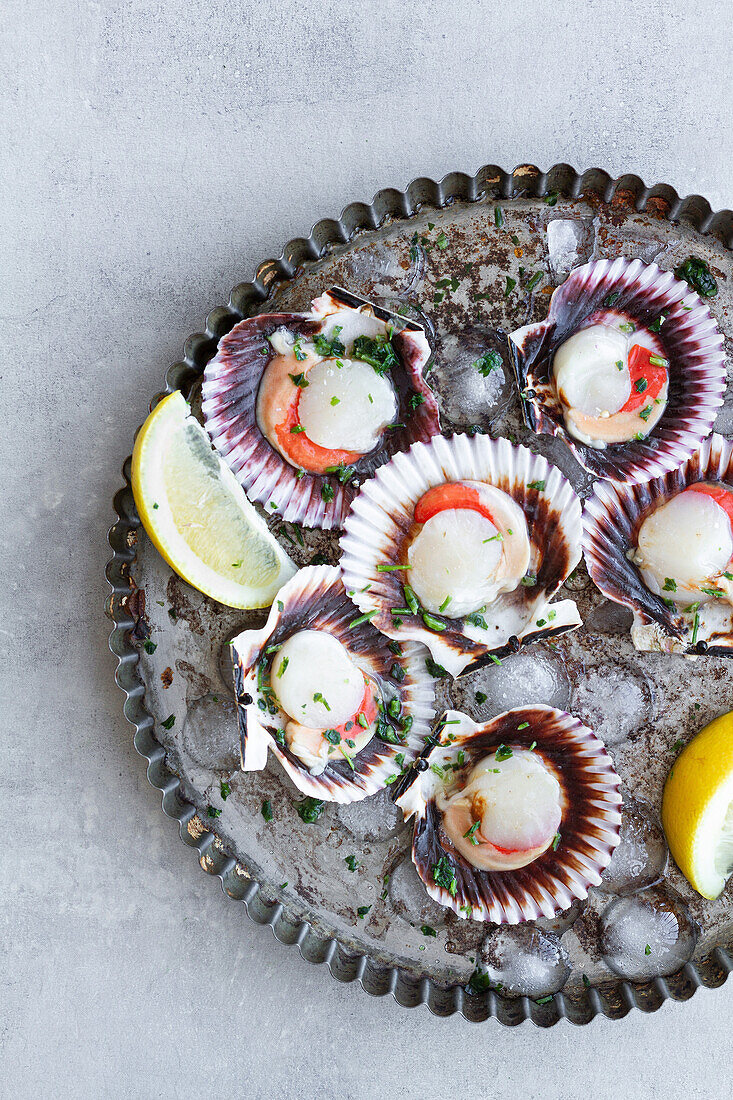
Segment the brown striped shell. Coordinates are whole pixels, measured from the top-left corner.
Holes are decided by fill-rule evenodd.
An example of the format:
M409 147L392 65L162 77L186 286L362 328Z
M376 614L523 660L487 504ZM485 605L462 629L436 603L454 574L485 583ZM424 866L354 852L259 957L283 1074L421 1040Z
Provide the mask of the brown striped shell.
M362 799L395 781L403 768L413 761L423 747L434 717L434 681L425 668L426 649L412 641L397 647L360 615L346 593L338 567L315 566L302 569L279 591L263 629L245 631L231 641L240 738L241 767L246 771L263 769L270 750L299 789L308 796L344 804ZM301 759L290 751L281 734L287 719L277 706L269 687L269 672L275 650L291 635L306 628L328 632L343 644L356 664L378 684L385 706L391 700L398 700L399 718L391 718L384 710L384 740L376 736L353 758L353 770L345 759L329 761L323 774L313 776ZM394 759L401 754L400 764Z
M672 470L688 458L710 432L725 392L726 372L722 336L708 308L686 284L653 264L622 258L614 260L603 259L577 268L552 295L547 319L512 332L509 342L525 420L534 431L563 437L581 465L595 476L623 483L629 480L644 481ZM622 313L639 328L646 328L667 313L656 335L668 361L669 387L667 404L661 418L646 438L596 449L578 441L567 432L552 378L552 361L556 349L571 337L593 313L605 308Z
M333 288L318 301L327 300L335 308L359 313L363 311L396 328L391 340L399 363L390 373L398 403L397 425L384 432L378 445L341 474L312 474L292 466L265 438L258 423L256 411L258 393L263 374L274 353L267 338L280 328L307 339L315 337L323 328L324 318L320 312L263 314L243 320L221 339L216 355L206 366L202 391L204 423L216 447L242 485L250 499L265 504L275 503L283 519L313 528L340 528L360 482L398 451L405 449L416 440L426 440L440 430L436 399L422 376L431 351L421 326L339 288Z
M510 710L479 726L462 712L448 711L439 726L439 736L398 784L396 801L407 819L414 817L412 859L430 897L462 916L481 921L515 924L542 916L550 918L569 907L575 899L586 898L590 886L598 886L620 837L621 807L620 781L602 741L576 718L552 707L537 705ZM436 792L502 746L527 750L536 742L535 750L559 780L564 798L559 842L525 867L509 871L484 871L472 866L456 851L441 826L441 813L436 802Z
M675 470L647 482L622 485L599 483L586 502L583 518L583 551L589 574L596 585L609 600L632 609L634 616L632 639L638 650L733 656L733 611L728 604L712 605L696 616L684 615L674 603L652 592L645 584L639 570L629 556L638 544L638 532L645 518L658 507L694 483L703 481L733 484L733 443L714 432L685 463Z
M541 456L499 437L457 435L435 437L427 444L417 443L384 466L365 484L354 501L340 544L343 551L341 563L346 583L361 611L374 614L374 622L382 632L396 639L414 638L428 647L434 659L454 676L500 658L533 642L554 637L578 627L581 620L573 600L550 601L580 560L581 514L579 498L559 470ZM429 616L431 622L439 621L443 629L432 629L418 612L396 621L390 610L405 604L401 574L388 570L399 562L415 528L414 509L421 496L431 487L465 479L490 483L505 492L521 507L527 522L531 551L529 584L520 584L514 591L500 595L485 611L489 629L478 628L466 618L452 619L446 614Z

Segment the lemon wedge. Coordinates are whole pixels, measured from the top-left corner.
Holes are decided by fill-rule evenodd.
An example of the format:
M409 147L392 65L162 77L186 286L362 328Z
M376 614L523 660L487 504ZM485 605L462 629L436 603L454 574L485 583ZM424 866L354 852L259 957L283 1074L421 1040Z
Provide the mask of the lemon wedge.
M132 455L132 490L140 518L152 542L171 567L187 582L220 603L235 608L256 608L270 605L280 587L297 571L295 566L273 537L230 470L212 448L207 434L192 414L183 396L178 390L159 402L146 420L137 437Z
M704 727L679 755L666 781L662 805L662 822L672 856L691 885L705 898L713 900L719 896L733 870L733 712L728 712Z

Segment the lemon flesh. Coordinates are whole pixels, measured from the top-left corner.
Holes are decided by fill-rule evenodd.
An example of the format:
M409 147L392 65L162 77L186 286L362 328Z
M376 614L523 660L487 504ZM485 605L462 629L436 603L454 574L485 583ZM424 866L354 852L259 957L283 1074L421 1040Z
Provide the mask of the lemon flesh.
M721 894L733 870L733 712L729 712L709 724L689 743L676 760L665 785L662 806L662 822L672 856L691 885L705 898L713 900Z
M190 584L224 605L237 608L265 607L271 604L278 590L297 570L269 531L227 466L212 450L208 435L191 413L181 393L177 391L162 400L151 413L137 437L132 457L132 489L140 518L152 542L171 567Z

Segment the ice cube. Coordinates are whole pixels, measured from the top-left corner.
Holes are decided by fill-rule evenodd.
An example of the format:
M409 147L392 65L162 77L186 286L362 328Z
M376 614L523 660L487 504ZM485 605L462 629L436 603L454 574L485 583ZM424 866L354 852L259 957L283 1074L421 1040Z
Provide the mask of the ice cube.
M610 864L603 874L602 888L612 893L625 895L648 886L660 879L664 872L667 860L667 848L663 832L651 808L644 803L630 797L624 801L620 843L614 851Z
M475 425L487 430L508 406L513 395L509 369L503 364L506 357L506 342L494 330L447 335L442 338L430 374L430 383L439 395L441 411L456 427L465 428Z
M697 939L697 929L681 897L665 885L657 885L627 897L620 897L611 902L602 913L600 923L600 946L606 963L613 972L629 980L642 981L676 972L691 958Z
M338 806L335 812L339 820L357 840L376 841L386 840L396 835L405 828L403 812L393 803L389 789L385 788L374 795L363 800Z
M181 736L183 747L193 761L203 768L228 772L240 767L239 735L235 703L230 700L224 700L214 695L207 695L193 703L189 708L185 717Z
M607 744L618 744L624 741L631 732L643 725L653 717L653 699L650 686L640 673L622 665L600 665L587 671L576 683L573 691L572 710Z
M628 635L633 621L633 614L631 610L610 600L603 600L585 619L585 626L588 631L594 633L612 635Z
M414 925L427 924L433 927L443 926L448 911L428 894L422 881L418 875L410 855L408 853L391 874L388 888L390 900L394 909L401 917Z
M565 276L580 262L579 254L585 234L584 226L581 221L573 219L554 219L547 224L547 236L548 258L551 271L554 276Z
M525 705L540 704L566 709L570 695L570 683L562 657L556 652L538 645L504 658L501 664L487 666L475 680L474 687L486 695L487 699L479 708L482 718L487 718L508 709Z
M564 986L571 972L569 955L556 934L539 928L532 922L516 925L503 925L489 932L481 947L478 962L480 968L486 970L493 984L504 992L538 998L556 993Z

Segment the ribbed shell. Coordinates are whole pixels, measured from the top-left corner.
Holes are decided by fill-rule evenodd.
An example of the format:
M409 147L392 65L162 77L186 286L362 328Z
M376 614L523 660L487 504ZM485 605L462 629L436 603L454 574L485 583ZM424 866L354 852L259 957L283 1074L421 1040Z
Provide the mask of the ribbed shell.
M353 599L363 612L376 611L373 622L384 633L396 639L413 638L428 646L435 660L454 676L539 640L555 636L581 625L575 604L569 599L548 607L550 600L581 559L581 503L567 480L546 459L503 438L494 440L486 436L455 435L451 438L435 437L429 444L417 443L377 471L355 499L340 542L343 552L341 564L347 588L354 592ZM536 584L499 597L488 609L485 618L500 623L502 611L517 608L521 627L490 639L463 620L434 615L446 625L442 633L427 628L419 615L406 616L396 628L389 609L405 604L400 573L379 571L378 565L396 564L414 526L414 507L422 495L433 486L466 479L488 482L510 495L525 512L531 546L530 568L536 575ZM543 490L529 486L544 484Z
M603 744L592 731L571 715L550 707L538 705L512 709L479 726L462 712L447 711L439 743L427 748L418 763L399 784L397 802L407 819L414 816L412 859L430 897L462 916L481 921L515 924L542 916L550 918L571 906L574 900L585 898L591 886L598 886L620 837L621 811L620 779ZM436 793L445 781L430 766L455 762L458 752L464 751L466 771L502 745L525 750L535 741L537 754L551 767L561 784L566 802L560 827L561 841L525 867L516 870L489 872L472 867L452 846L441 830L441 813L436 803ZM456 879L455 894L435 882L433 868L443 856Z
M644 519L659 506L695 482L718 481L733 485L733 444L714 432L683 465L671 472L642 484L617 485L605 483L598 484L585 506L583 520L583 551L589 574L596 585L607 598L632 610L639 624L658 623L662 639L669 638L669 648L697 654L704 653L727 656L733 655L733 631L714 633L706 629L704 623L699 628L696 643L692 644L684 619L646 586L636 565L627 557L627 553L637 546L639 529Z
M710 433L725 391L726 377L723 337L710 310L687 285L656 265L622 258L613 261L604 259L578 267L552 295L547 320L515 331L509 339L526 423L537 432L563 437L584 469L604 479L621 482L650 480L678 467ZM670 311L657 337L664 347L669 364L669 395L664 414L646 439L608 446L604 449L590 447L572 438L564 427L561 408L552 388L551 369L554 351L573 334L592 313L608 304L609 295L619 295L608 308L624 313L641 326L649 326L665 309Z
M379 446L354 464L354 478L342 486L335 475L299 474L263 436L256 418L257 395L264 370L274 354L267 338L280 326L309 339L322 329L322 320L310 314L284 313L264 314L243 320L220 340L218 351L206 366L202 391L204 423L215 445L253 501L277 504L282 519L313 528L331 529L341 527L360 480L371 475L379 465L416 440L426 440L440 430L436 399L422 376L429 355L421 326L374 306L375 314L405 327L391 338L400 366L390 373L399 403L397 420L405 426L385 432ZM347 308L364 300L333 287L329 293ZM415 409L410 406L409 399L417 391L424 401Z
M423 747L435 715L433 680L425 669L426 649L411 641L402 646L401 655L389 649L389 641L368 622L349 626L360 615L346 594L338 567L318 566L301 569L278 593L264 628L242 632L231 643L240 736L242 770L261 770L265 765L268 751L272 751L297 787L306 794L322 800L346 803L363 799L384 787L401 769L394 759L398 753L404 753L404 767L412 761ZM329 762L322 775L312 776L302 761L285 746L279 746L274 735L283 723L257 704L266 699L259 687L259 662L272 660L264 651L303 629L323 630L340 640L361 667L375 676L400 700L403 715L412 717L411 729L402 735L399 722L393 724L404 740L395 745L375 738L353 757L354 771L345 760Z

